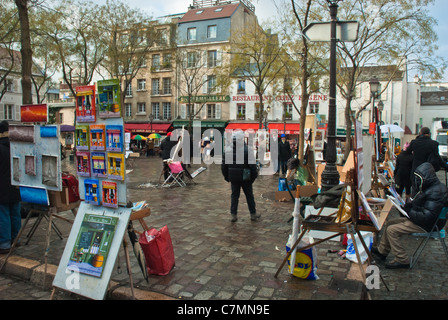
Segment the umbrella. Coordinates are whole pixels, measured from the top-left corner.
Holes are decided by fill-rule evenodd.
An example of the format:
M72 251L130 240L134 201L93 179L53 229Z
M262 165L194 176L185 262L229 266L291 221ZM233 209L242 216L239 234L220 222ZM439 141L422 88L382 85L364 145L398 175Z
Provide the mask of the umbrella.
M148 139L143 136L139 135L134 135L136 136L131 137L131 139L136 140L145 140Z
M160 139L161 137L161 135L157 133L153 133L149 135L148 138L153 139Z
M380 125L380 129L382 133L386 133L390 132L391 133L400 132L404 132L404 129L403 129L397 125L391 124Z
M144 254L138 240L138 238L134 230L132 223L132 221L129 221L128 228L128 233L133 249L135 255L143 274L145 280L148 282L148 275L145 258Z

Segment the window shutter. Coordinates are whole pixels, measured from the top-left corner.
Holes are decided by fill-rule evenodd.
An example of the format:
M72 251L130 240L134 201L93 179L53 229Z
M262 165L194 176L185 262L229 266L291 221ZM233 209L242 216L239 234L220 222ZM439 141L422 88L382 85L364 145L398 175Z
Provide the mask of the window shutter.
M208 106L206 104L202 106L201 114L201 118L204 120L207 119L207 110Z
M205 95L207 92L208 83L207 81L207 77L205 74L202 78L202 88L203 90L202 91Z
M203 54L204 58L203 59L203 67L207 68L208 66L208 51L204 51Z
M21 106L19 105L15 105L14 107L14 111L15 115L14 116L14 120L19 121L21 121Z
M221 104L216 104L216 112L215 110L216 114L216 119L221 119Z
M222 64L222 51L218 50L217 53L217 59L216 64L217 66L221 66Z
M0 104L0 120L3 120L5 118L4 115L4 105L2 104Z
M180 115L182 119L186 119L186 106L187 105L183 104L181 106L181 110L180 114L181 113Z

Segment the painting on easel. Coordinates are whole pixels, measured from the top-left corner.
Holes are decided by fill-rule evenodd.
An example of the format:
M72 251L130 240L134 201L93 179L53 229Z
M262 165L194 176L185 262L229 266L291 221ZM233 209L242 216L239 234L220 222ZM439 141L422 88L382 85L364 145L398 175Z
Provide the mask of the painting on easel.
M82 223L66 269L77 271L84 274L100 278L102 275L103 269L107 261L108 255L115 232L118 221L118 217L103 216L90 214L86 214Z

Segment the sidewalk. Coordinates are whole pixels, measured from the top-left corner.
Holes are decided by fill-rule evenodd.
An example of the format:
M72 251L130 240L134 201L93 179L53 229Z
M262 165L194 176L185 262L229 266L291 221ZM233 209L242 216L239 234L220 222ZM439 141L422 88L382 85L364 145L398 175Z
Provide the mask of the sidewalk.
M319 280L311 281L299 279L290 275L287 266L283 267L277 278L274 277L286 254L285 245L293 225L289 221L293 208L293 202L280 202L272 200L268 195L277 189L278 176L260 176L253 185L258 211L261 215L260 221L251 221L244 195L241 195L237 223L230 223L230 186L223 179L218 165L211 165L194 179L196 183L183 188L175 187L168 189L148 187L148 183L157 184L161 169L161 159L157 157L136 159L133 171L127 175L128 201L147 200L151 209L151 215L145 219L148 226L158 229L167 224L173 243L176 265L167 276L150 276L148 284L144 279L131 250L132 275L137 299L148 300L166 299L223 300L276 300L319 299L323 300L360 299L362 286L358 265L328 251L344 249L338 241L327 241L317 246ZM380 265L381 273L391 291L387 291L381 282L379 290L369 290L372 299L448 299L447 275L445 271L446 259L438 241L429 241L426 256L421 257L414 270L388 270ZM47 221L43 219L29 244L17 248L9 259L6 272L42 285ZM52 277L56 271L72 225L60 219L53 219L65 238L60 240L54 232L51 237L51 245L48 254L47 283L51 283ZM111 278L111 292L108 299L130 299L129 278L122 249ZM72 212L62 212L62 216L73 219ZM34 217L27 227L28 231L34 221ZM191 172L200 166L192 165ZM67 161L67 168L74 166Z

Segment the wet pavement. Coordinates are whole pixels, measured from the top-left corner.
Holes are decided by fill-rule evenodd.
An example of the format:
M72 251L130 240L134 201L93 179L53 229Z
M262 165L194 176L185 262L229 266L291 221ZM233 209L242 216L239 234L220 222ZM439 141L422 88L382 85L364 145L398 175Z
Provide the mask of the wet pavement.
M145 157L136 159L132 170L127 176L127 199L134 202L146 199L151 209L151 215L145 219L146 224L157 229L168 226L175 254L175 266L167 276L150 275L146 283L135 257L131 251L132 276L135 289L161 294L170 298L188 300L297 300L302 299L325 300L358 300L364 297L358 265L340 257L336 252L344 248L340 241L328 241L315 246L318 258L317 280L303 280L289 274L287 264L283 267L278 276L274 277L286 254L285 245L292 228L290 220L294 202L274 201L273 195L278 186L278 176L260 176L254 184L254 193L260 220L251 221L244 194L241 195L237 223L230 222L230 185L223 180L219 165L210 165L194 179L195 184L189 184L185 187L162 188L154 186L160 183L161 157ZM428 299L448 299L448 278L445 271L447 260L438 241L431 240L424 254L415 268L411 270L387 270L380 264L379 269L390 291L381 282L378 289L369 290L370 297L375 300ZM13 255L44 263L47 222L43 219L29 243L15 249ZM64 236L62 240L53 232L48 253L48 264L58 266L72 224L56 218L55 223ZM117 287L129 288L130 283L122 248L110 280ZM0 275L0 299L15 299L11 290L17 284L6 275ZM23 290L23 298L46 299L50 296L42 292L28 295L29 290ZM63 170L71 170L73 164L66 158ZM66 210L61 216L73 219L73 214ZM413 239L409 239L411 251L418 242ZM32 218L26 229L30 229L36 218ZM192 172L200 166L193 165L188 171ZM139 224L134 222L135 229L142 230Z

